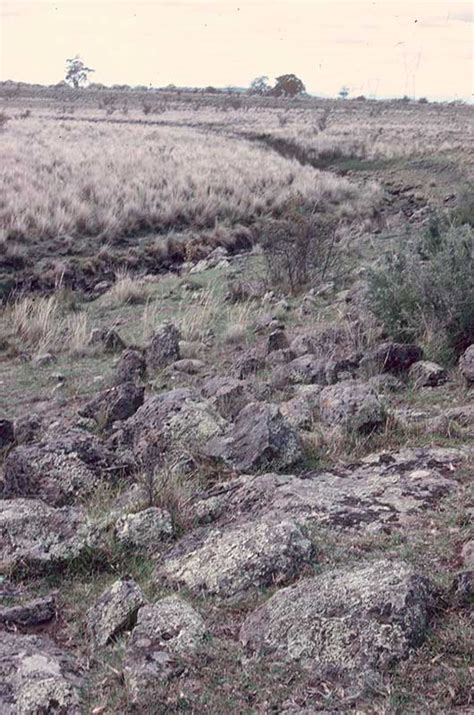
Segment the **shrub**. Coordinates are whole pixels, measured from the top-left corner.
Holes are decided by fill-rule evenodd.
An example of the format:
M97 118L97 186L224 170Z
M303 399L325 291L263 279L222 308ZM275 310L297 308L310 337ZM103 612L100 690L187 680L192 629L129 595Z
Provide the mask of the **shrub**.
M424 235L418 235L387 255L381 265L369 273L369 303L372 311L393 338L401 341L426 340L434 357L448 363L454 361L463 350L474 341L474 230L468 226L444 227L434 223Z

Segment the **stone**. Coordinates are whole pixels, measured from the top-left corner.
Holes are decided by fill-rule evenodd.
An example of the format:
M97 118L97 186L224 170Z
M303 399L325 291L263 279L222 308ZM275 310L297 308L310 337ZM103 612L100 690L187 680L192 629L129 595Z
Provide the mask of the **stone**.
M179 344L180 334L178 329L172 323L166 323L155 333L146 352L146 361L148 369L152 371L157 371L180 359Z
M36 415L32 414L22 416L15 421L14 430L15 441L17 445L24 444L38 440L39 437L42 430L42 423L40 418Z
M104 328L96 328L92 330L89 340L90 345L95 346L101 346L105 353L115 353L122 352L126 347L125 343L115 330Z
M275 350L269 353L266 358L265 363L270 368L283 365L286 365L295 359L295 355L290 348L281 349Z
M368 379L368 384L374 388L377 393L394 393L399 392L404 389L403 383L395 376L389 373L382 373L384 374L375 375Z
M320 416L322 421L329 426L337 426L348 432L367 434L382 426L385 422L386 416L384 407L375 391L369 384L354 380L347 380L323 389L320 396Z
M160 687L180 675L199 654L205 641L207 631L204 621L198 612L178 596L171 596L149 605L143 606L138 612L137 623L128 641L125 655L123 672L127 690L132 703L146 707L156 702Z
M250 376L254 375L265 367L265 358L258 353L256 349L252 348L243 353L234 363L233 370L235 377L242 380Z
M446 383L448 376L446 370L436 363L428 361L419 361L411 365L409 372L409 378L415 387L434 387Z
M463 607L468 606L472 609L474 602L474 569L459 572L454 578L450 591L450 597L454 605Z
M97 424L103 428L109 427L116 421L121 420L125 420L132 416L143 403L144 399L144 387L136 385L134 382L124 382L118 385L100 392L84 405L79 411L80 416L94 419Z
M422 348L414 344L409 344L385 342L369 350L362 358L360 362L360 368L370 374L389 372L397 375L406 373L413 364L423 359L423 352Z
M78 715L84 711L81 701L81 691L85 686L84 669L78 660L70 653L66 652L53 643L47 636L23 635L4 631L0 640L0 712L4 715L36 714L45 713L51 714Z
M241 523L229 529L215 529L192 532L186 536L166 553L157 571L157 580L164 579L172 585L186 588L196 595L210 595L223 599L239 599L261 588L285 582L299 574L312 557L312 544L294 522L286 520L279 523L271 523L263 521Z
M53 620L56 616L56 600L54 594L33 599L20 603L8 606L0 607L0 623L23 627L40 625Z
M123 383L132 382L139 384L144 379L146 370L146 362L142 352L136 349L127 349L122 353L118 362L115 368L113 379L113 384L117 385Z
M244 381L229 377L215 377L209 379L203 384L201 389L203 396L209 400L209 403L223 418L232 420L236 418L242 408L251 401L251 397L247 385Z
M95 645L101 647L105 646L123 632L131 629L135 624L138 610L145 602L145 598L139 586L130 578L116 580L109 588L107 588L89 610L87 614L87 630Z
M287 349L289 345L288 339L285 331L281 329L278 329L271 332L268 337L267 342L267 354L268 354L276 350L280 350Z
M303 580L278 592L246 618L240 632L240 639L247 654L255 658L296 664L316 675L323 675L332 672L350 678L364 678L374 672L383 671L408 656L424 639L435 602L433 585L410 566L402 561L381 560L325 572L313 578Z
M13 443L15 438L14 435L14 429L13 422L7 419L0 419L0 450L4 449Z
M463 377L468 385L474 384L474 344L471 344L465 351L461 356L459 360L459 369Z
M206 364L202 360L196 359L188 358L178 360L170 365L168 369L169 370L177 371L191 375L195 375L202 371Z
M317 383L322 385L326 385L325 361L317 358L313 354L308 354L297 358L288 363L287 368L289 381L294 384L312 384Z
M16 566L21 563L42 566L59 563L76 558L96 546L94 530L83 509L70 507L54 508L37 499L11 499L9 500L0 500L0 565L5 568Z
M118 541L124 546L128 548L146 550L150 553L156 549L160 549L163 545L163 542L169 541L173 537L174 531L171 515L165 510L154 507L149 508L135 513L127 514L119 518L115 525L115 535Z
M278 470L283 470L301 460L303 455L300 439L297 432L283 416L276 404L261 402L253 402L245 406L240 412L234 424L221 436L217 436L209 440L206 446L206 454L211 457L222 460L231 467L244 472L255 472L269 467Z
M290 424L297 429L311 429L316 419L318 412L320 395L323 388L319 385L300 385L296 395L288 401L280 404L280 411Z

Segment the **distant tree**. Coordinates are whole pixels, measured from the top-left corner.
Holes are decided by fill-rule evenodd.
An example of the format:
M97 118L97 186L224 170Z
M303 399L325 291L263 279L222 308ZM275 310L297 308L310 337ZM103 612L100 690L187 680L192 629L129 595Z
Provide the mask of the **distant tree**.
M80 57L77 55L73 58L66 60L66 81L75 88L78 88L87 82L89 74L95 71L95 70L86 66Z
M259 76L252 81L249 88L249 93L251 94L263 96L269 93L271 89L268 76Z
M338 94L338 96L342 99L347 99L347 98L349 95L349 89L347 86L343 86L340 90Z
M276 96L286 96L293 97L305 92L305 86L301 80L295 74L285 74L277 77L275 86L271 91L272 94Z

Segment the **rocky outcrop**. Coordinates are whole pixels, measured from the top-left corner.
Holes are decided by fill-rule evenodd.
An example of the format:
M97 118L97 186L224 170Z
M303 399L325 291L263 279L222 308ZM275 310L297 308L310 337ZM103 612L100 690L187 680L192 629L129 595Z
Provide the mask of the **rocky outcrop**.
M151 371L156 371L164 368L180 358L179 344L180 336L179 330L172 323L166 323L155 333L146 352L146 360L147 368Z
M139 586L131 579L125 578L117 581L104 591L100 597L89 610L87 616L87 630L95 645L100 647L106 645L121 633L132 628L135 623L138 610L145 602L145 598Z
M369 384L354 380L347 380L323 389L320 396L320 418L327 425L340 427L348 432L367 434L382 426L386 417L384 407L375 391Z

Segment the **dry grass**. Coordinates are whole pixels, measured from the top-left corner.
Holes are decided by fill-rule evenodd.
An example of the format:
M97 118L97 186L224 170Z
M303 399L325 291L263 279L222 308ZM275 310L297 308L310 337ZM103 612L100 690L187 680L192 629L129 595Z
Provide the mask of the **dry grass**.
M102 303L106 306L111 307L142 303L146 301L147 291L145 284L139 279L132 276L127 272L118 272L116 278L116 280L112 287L105 293L102 299Z

